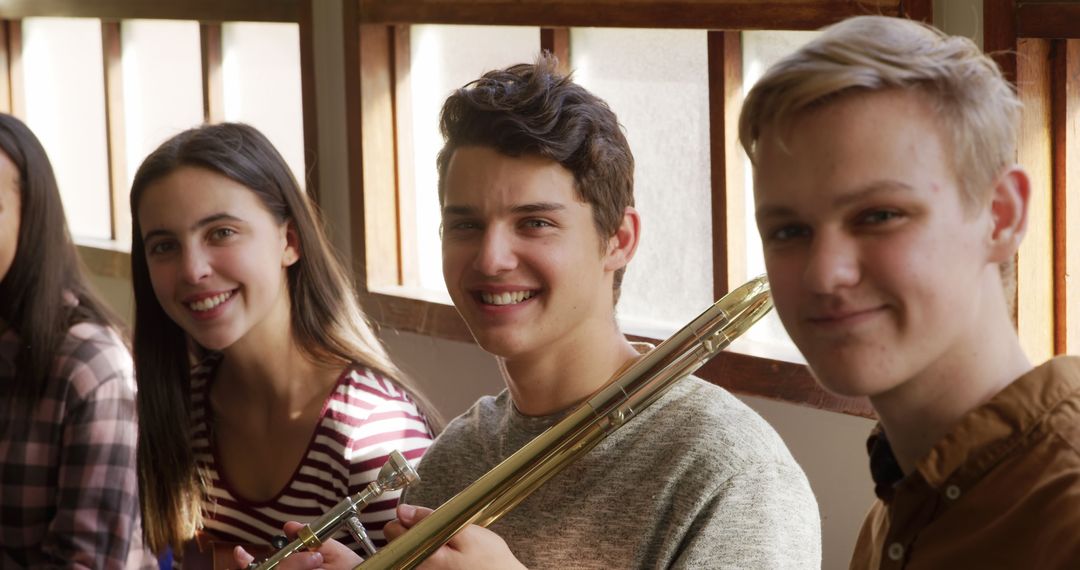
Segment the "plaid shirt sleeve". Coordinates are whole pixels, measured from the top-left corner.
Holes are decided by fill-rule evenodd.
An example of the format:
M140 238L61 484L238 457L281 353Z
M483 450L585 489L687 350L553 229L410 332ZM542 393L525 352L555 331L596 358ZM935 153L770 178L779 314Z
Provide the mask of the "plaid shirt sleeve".
M21 461L23 465L4 465L5 472L23 476L20 481L3 481L6 503L12 486L21 487L24 502L22 506L24 561L34 566L105 569L151 566L152 557L143 549L135 459L137 432L132 361L128 352L109 329L86 323L74 326L57 361L55 382L51 380L44 397L34 410L23 441L5 442L22 451L3 460Z

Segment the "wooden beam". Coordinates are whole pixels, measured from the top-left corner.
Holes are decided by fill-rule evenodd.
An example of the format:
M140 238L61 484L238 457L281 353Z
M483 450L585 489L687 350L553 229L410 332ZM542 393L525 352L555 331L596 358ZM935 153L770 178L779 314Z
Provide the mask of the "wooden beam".
M12 104L11 97L10 64L8 34L9 22L0 20L0 112L10 114Z
M1026 2L1021 0L1016 8L1016 29L1019 37L1040 38L1049 39L1080 38L1080 4L1075 1L1063 2Z
M710 171L712 244L713 287L712 298L717 299L729 290L729 280L728 259L728 228L727 213L729 209L728 190L726 176L726 121L727 85L725 73L727 52L726 33L721 31L709 31L707 35L707 53L709 104Z
M1017 321L1021 344L1031 361L1040 362L1054 354L1053 228L1052 175L1053 171L1050 84L1050 46L1048 40L1032 39L1021 39L1018 43L1017 57L1022 64L1017 67L1018 94L1023 106L1018 144L1018 161L1030 174L1033 190L1029 201L1027 233L1017 256Z
M304 5L304 0L187 0L181 2L167 2L160 0L3 0L0 4L0 18L55 17L86 17L112 20L129 19L162 19L223 21L297 22L301 18Z
M302 112L306 190L315 203L319 203L318 148L318 122L316 100L316 82L315 71L316 65L314 49L313 8L312 3L318 0L303 0L304 7L299 22L300 60Z
M349 207L350 227L341 229L351 232L350 240L352 256L351 263L356 285L362 293L368 289L367 270L365 211L366 202L364 193L363 172L363 114L361 106L361 75L360 30L362 26L358 24L358 6L356 2L344 0L342 12L345 90Z
M128 202L127 157L122 61L121 24L115 21L104 21L101 25L105 98L106 137L110 188L111 231L112 239L122 244L129 244L131 239L131 220Z
M87 269L94 275L118 279L130 282L132 277L131 273L130 252L112 248L111 244L91 245L81 243L76 245L80 256Z
M23 61L22 24L21 20L12 20L7 23L7 36L10 100L10 114L26 122L26 88Z
M841 397L827 392L818 385L804 365L730 352L722 352L696 372L697 376L734 392L773 399L830 411L863 417L873 417L873 410L866 399ZM361 297L367 315L382 327L445 339L471 343L475 342L463 320L452 306L381 293L368 292ZM664 339L627 335L632 340L657 344Z
M1052 40L1050 47L1049 77L1050 83L1050 118L1052 153L1052 181L1051 194L1052 230L1053 312L1055 316L1053 335L1054 354L1063 354L1066 350L1067 337L1066 277L1067 217L1066 172L1067 130L1066 119L1067 97L1067 48L1065 40Z
M368 292L360 296L367 316L383 327L455 341L471 343L475 342L464 321L453 306L384 293Z
M1065 102L1064 109L1065 119L1059 123L1055 121L1055 127L1063 131L1064 141L1063 164L1064 182L1056 199L1055 208L1064 212L1065 220L1054 220L1060 232L1055 237L1058 243L1064 250L1063 275L1057 274L1055 285L1064 291L1063 306L1058 308L1057 317L1065 322L1064 340L1066 344L1062 352L1080 353L1080 39L1070 39L1065 42L1065 69L1064 78Z
M394 62L393 87L393 101L395 144L394 149L397 178L396 182L399 266L398 283L408 286L419 286L420 275L417 233L417 214L415 172L411 63L411 40L410 25L393 26L394 44L392 57Z
M360 3L360 20L365 23L394 24L417 23L448 24L515 25L550 27L616 27L683 28L725 30L760 29L813 30L854 15L877 14L896 16L901 14L901 0L664 0L601 0L588 2L573 0L352 0Z
M362 138L361 152L364 231L366 254L367 286L399 285L399 233L396 180L393 84L393 28L385 25L361 25L359 33L360 75L361 134Z
M933 0L901 0L901 15L906 18L917 21L933 24Z
M1017 35L1015 15L1015 0L983 0L983 18L984 22L983 37L983 48L985 52L991 55L998 64L1009 81L1015 82L1017 69Z
M695 373L699 377L737 393L768 398L818 409L869 418L876 417L867 398L854 398L839 396L826 391L817 383L805 365L725 351L716 356Z
M558 71L563 74L569 74L571 70L570 65L571 58L570 43L570 29L565 28L541 28L540 32L541 36L540 40L540 45L541 51L550 53L556 57L558 61Z
M219 123L225 121L224 84L222 69L223 54L222 43L222 28L220 23L202 23L200 29L204 120L208 123Z
M738 118L742 97L742 60L740 32L713 32L707 35L709 83L711 205L712 215L713 298L719 298L729 290L732 284L746 281L746 235L748 224L744 214L746 203L744 179L743 153L738 143Z

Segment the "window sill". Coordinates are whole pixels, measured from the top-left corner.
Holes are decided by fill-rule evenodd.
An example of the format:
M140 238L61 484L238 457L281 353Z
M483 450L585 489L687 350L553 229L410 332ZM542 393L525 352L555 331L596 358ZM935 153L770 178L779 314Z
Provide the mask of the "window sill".
M803 363L790 361L792 354L767 343L741 339L712 359L695 373L699 377L733 392L767 398L860 417L874 418L873 412L866 398L852 398L835 395L821 388ZM401 287L382 287L362 293L361 300L370 319L382 327L461 342L474 342L464 322L453 307L437 294ZM673 332L656 327L636 327L631 323L626 323L627 336L632 340L657 344Z
M77 248L86 267L93 275L127 280L131 280L130 251L111 240L98 240L87 238L78 238L76 242Z

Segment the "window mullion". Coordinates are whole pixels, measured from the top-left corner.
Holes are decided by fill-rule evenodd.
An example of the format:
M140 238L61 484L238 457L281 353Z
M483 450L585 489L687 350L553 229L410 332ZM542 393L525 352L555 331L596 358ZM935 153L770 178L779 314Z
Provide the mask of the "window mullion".
M117 21L103 21L101 30L102 42L105 98L106 140L108 160L111 214L111 231L112 239L124 244L130 243L131 235L130 211L127 204L127 186L126 147L123 87L121 23Z
M200 25L202 69L202 79L204 118L207 123L219 123L225 120L224 97L224 82L222 71L223 52L222 47L222 27L220 22L209 23L205 22Z

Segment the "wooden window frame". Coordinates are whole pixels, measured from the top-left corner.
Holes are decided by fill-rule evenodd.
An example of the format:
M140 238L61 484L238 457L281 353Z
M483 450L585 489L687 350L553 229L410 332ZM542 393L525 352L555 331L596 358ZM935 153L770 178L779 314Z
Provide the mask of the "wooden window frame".
M733 276L745 274L746 260L730 253L743 250L745 222L737 213L743 204L742 151L736 143L736 123L742 88L740 31L760 29L812 30L857 14L902 15L924 21L932 21L932 0L851 2L840 0L789 0L785 2L748 2L744 0L610 0L594 2L491 0L346 0L344 18L350 195L354 274L369 316L381 326L444 339L474 342L464 323L452 306L425 298L403 287L414 268L409 268L407 222L399 216L415 212L414 198L399 190L402 172L412 168L408 137L404 127L409 110L401 92L407 68L407 27L413 24L520 25L541 27L541 48L554 52L569 65L569 27L672 28L708 30L708 54L712 189L714 293L718 297L729 289ZM697 372L699 376L736 392L865 417L874 415L866 399L841 397L822 390L803 364L730 352L722 353ZM391 223L387 212L397 212L399 217ZM661 339L630 336L636 339L657 342Z
M0 110L25 120L25 87L23 79L21 19L35 17L97 18L101 20L105 85L107 149L109 162L111 229L112 240L96 240L78 245L84 261L95 275L130 280L129 252L120 245L130 239L130 214L123 184L126 170L120 29L122 21L136 19L159 19L196 21L201 24L204 117L209 122L220 122L224 116L224 95L221 74L221 26L223 22L270 22L299 24L303 129L308 192L318 199L318 179L315 164L318 145L312 30L312 2L318 0L189 0L185 2L164 3L159 0L5 0L0 6Z
M1029 230L1017 258L1016 320L1024 349L1033 360L1040 361L1052 355L1080 351L1080 230L1080 167L1080 3L1055 1L984 0L984 49L993 55L1008 77L1016 83L1018 96L1024 105L1019 136L1017 161L1032 175L1032 199L1029 208Z

